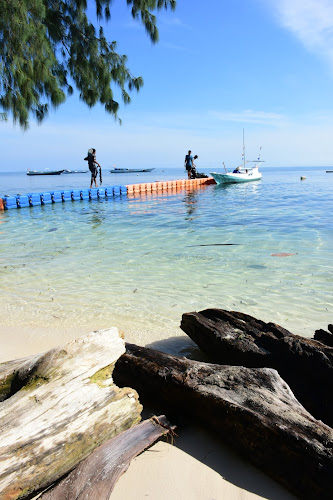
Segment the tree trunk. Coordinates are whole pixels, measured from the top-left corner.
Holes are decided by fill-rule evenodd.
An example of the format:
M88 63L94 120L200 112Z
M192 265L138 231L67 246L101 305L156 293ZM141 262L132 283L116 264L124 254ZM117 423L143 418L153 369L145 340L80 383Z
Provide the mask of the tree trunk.
M110 495L118 479L127 469L132 459L144 450L149 447L158 439L163 436L173 432L171 427L165 416L160 416L149 419L123 432L100 446L82 462L65 478L58 483L55 487L41 495L40 500L109 500Z
M331 480L333 472L333 432L331 428L313 418L296 399L288 386L275 370L266 368L252 369L241 367L216 365L194 361L162 353L154 350L127 344L126 353L118 361L114 374L115 382L120 385L130 384L138 391L141 397L149 398L166 409L178 413L184 413L197 418L269 475L278 481L301 498L308 499L331 499Z
M0 365L0 382L2 398L7 398L0 405L0 495L2 500L23 498L46 487L71 470L101 444L139 421L142 408L138 401L136 391L128 388L120 389L113 383L112 374L116 361L125 350L124 343L116 328L93 333L40 355L13 361Z
M273 323L266 323L250 316L239 312L230 312L220 309L208 309L203 311L183 314L181 323L181 327L191 338L210 358L213 362L250 367L270 367L276 369L284 380L288 383L296 397L302 404L315 418L323 420L328 425L333 426L333 348L315 340L297 336Z

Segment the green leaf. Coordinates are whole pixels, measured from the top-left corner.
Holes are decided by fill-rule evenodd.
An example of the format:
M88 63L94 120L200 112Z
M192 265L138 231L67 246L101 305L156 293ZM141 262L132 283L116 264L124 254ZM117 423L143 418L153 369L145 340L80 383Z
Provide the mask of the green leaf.
M41 123L47 114L50 106L54 108L63 103L76 87L83 102L90 107L100 103L104 105L106 111L118 119L119 103L113 100L113 88L120 88L123 101L127 105L131 100L129 93L133 90L139 91L143 84L143 77L135 77L127 66L127 57L116 52L116 41L109 42L105 37L103 28L99 27L98 34L94 25L87 17L87 0L2 0L1 5L0 32L0 108L7 113L0 113L1 119L9 114L23 129L27 128L32 116ZM154 13L162 8L174 10L176 6L176 0L126 0L131 9L132 16L143 24L148 35L153 43L157 42L159 36ZM106 22L111 19L111 8L112 0L95 0L97 18Z

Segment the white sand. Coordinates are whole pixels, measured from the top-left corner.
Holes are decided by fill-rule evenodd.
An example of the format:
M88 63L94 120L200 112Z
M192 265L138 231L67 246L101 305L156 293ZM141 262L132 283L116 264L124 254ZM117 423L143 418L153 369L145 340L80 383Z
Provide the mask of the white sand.
M80 336L90 333L92 330L75 328L67 329L51 329L48 327L16 327L0 325L0 363L6 361L23 357L43 352L55 347L66 343Z
M189 425L177 430L178 435L173 445L160 441L132 461L128 469L118 481L111 496L111 500L250 500L261 498L273 500L294 500L295 498L277 483L247 463L207 432L200 428ZM65 343L89 332L81 329L53 330L46 328L20 328L0 326L0 362L35 354Z
M200 428L188 425L180 434L173 445L160 441L134 459L125 473L118 481L109 499L114 500L252 500L260 498L275 500L296 500L293 496L274 481L241 459L228 448Z

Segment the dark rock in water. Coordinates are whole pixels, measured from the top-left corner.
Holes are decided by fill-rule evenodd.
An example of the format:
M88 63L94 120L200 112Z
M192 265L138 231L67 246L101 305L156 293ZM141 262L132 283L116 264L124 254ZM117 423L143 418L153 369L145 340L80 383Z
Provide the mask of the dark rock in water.
M220 364L235 365L250 367L266 367L275 368L291 388L296 397L307 410L316 418L333 427L333 348L315 340L300 337L273 323L266 323L250 316L239 312L230 312L220 309L209 309L199 312L186 313L182 316L181 329L209 356L211 360Z
M332 496L331 488L333 471L333 430L322 422L313 418L296 399L288 386L275 370L266 368L247 368L240 366L225 366L195 361L126 343L126 353L117 361L113 375L115 383L122 386L131 386L139 392L141 402L144 397L155 405L160 405L174 414L173 418L180 414L187 415L190 421L197 420L274 479L280 482L301 499L331 500Z
M331 325L328 325L328 331L322 330L323 329L316 330L314 335L314 339L319 341L323 343L328 346L333 347L333 325L329 324Z

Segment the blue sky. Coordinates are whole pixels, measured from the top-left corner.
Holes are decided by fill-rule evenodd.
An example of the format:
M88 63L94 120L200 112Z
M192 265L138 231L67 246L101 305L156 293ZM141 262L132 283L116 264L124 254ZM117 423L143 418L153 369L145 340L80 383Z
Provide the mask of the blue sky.
M81 168L86 166L83 160L88 148L96 147L98 159L103 168L140 166L181 167L187 150L199 155L198 167L219 168L223 161L231 167L241 162L242 134L244 128L248 159L257 158L260 146L267 166L312 165L333 166L333 0L178 0L176 12L162 11L158 12L159 44L152 45L141 24L133 21L125 0L114 0L111 12L112 18L106 30L109 40L117 40L119 52L128 56L128 65L134 75L144 77L144 86L139 93L132 92L132 104L120 107L121 126L99 106L89 110L75 94L56 110L51 112L41 126L31 121L29 131L23 132L10 120L0 123L2 150L1 171L48 167Z

